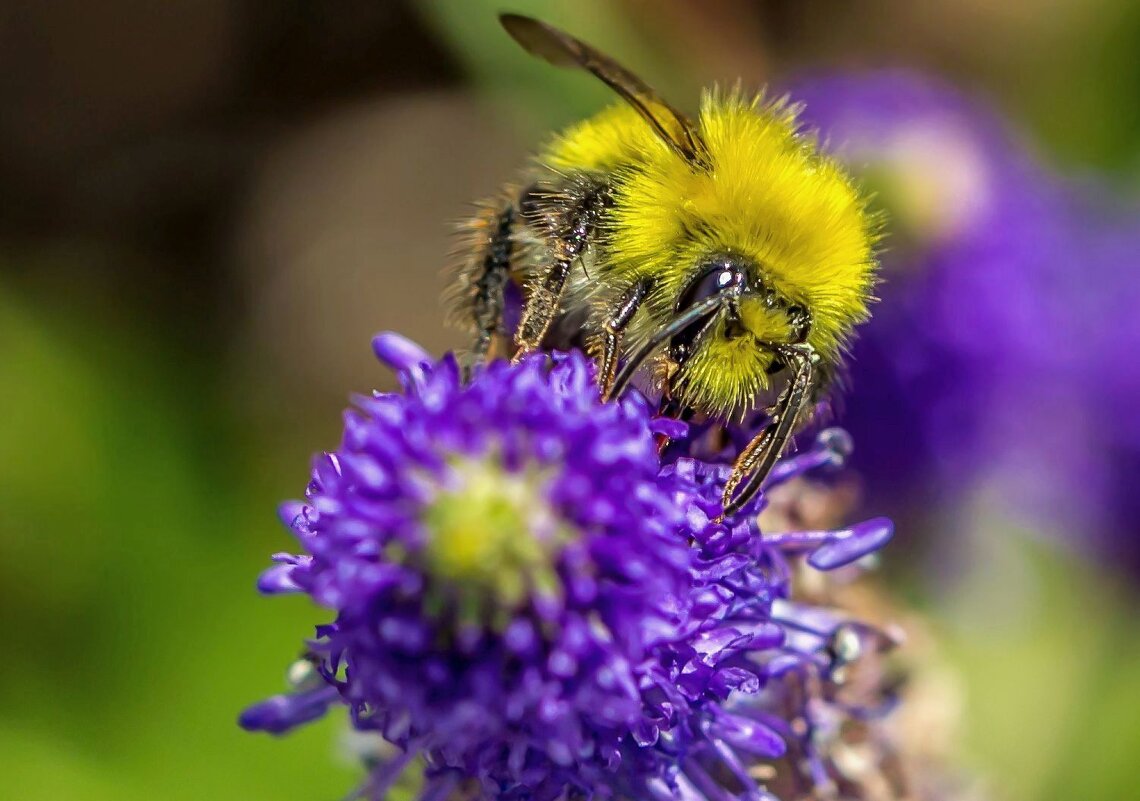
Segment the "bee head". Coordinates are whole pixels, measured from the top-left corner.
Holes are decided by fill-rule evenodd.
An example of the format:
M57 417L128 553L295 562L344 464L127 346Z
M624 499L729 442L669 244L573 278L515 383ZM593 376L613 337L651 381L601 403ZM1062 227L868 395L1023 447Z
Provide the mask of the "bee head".
M674 362L683 363L699 345L698 341L710 336L729 342L745 338L761 346L765 343L793 344L805 341L810 331L810 314L804 306L789 299L765 281L763 271L751 259L731 254L716 254L701 261L675 304L674 313L679 315L717 294L724 298L724 303L715 311L684 329L670 341L670 357Z

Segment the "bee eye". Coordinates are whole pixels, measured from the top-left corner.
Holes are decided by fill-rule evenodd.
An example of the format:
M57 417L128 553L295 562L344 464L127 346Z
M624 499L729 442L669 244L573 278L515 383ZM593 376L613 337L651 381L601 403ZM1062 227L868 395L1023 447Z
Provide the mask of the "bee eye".
M722 258L711 264L707 264L697 279L691 282L678 299L674 310L678 315L699 303L735 287L738 292L743 290L747 283L747 272L727 260ZM672 359L679 363L686 359L696 337L709 321L707 317L694 322L670 340L670 354Z
M706 271L702 276L688 287L678 300L676 310L681 311L686 309L733 286L743 288L747 279L745 273L736 267L720 264Z

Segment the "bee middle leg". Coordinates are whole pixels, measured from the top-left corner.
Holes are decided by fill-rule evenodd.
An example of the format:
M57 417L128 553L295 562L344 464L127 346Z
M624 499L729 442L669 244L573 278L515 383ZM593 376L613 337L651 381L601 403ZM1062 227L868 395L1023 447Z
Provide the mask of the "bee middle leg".
M547 203L554 206L565 202L565 207L556 210L554 216L557 221L548 233L554 256L548 269L531 287L516 336L516 360L539 347L558 312L564 288L575 260L582 255L592 240L599 220L604 210L612 202L609 188L603 184L591 184L585 187L576 187L574 192L564 197L555 192L550 195Z

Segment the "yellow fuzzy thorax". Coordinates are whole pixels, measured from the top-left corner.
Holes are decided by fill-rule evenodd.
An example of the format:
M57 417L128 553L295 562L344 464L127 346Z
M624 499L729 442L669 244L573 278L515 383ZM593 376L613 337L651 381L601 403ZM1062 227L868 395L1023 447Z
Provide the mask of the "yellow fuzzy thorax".
M812 323L808 341L825 360L837 361L854 326L866 318L874 276L878 224L857 188L838 164L818 150L815 140L799 131L795 108L782 101L768 102L736 92L705 92L695 126L705 144L707 169L695 168L664 144L632 107L620 103L567 130L539 158L559 173L585 172L605 175L613 187L614 204L603 229L606 245L599 259L610 283L625 285L645 276L654 278L654 290L631 332L635 338L647 336L646 326L660 327L666 321L697 266L712 254L732 254L753 261L766 284L811 311ZM730 341L717 337L706 342L681 369L680 389L695 408L720 413L744 409L768 386L767 368L773 356L749 338ZM780 323L769 312L744 303L741 318L756 339L779 341Z

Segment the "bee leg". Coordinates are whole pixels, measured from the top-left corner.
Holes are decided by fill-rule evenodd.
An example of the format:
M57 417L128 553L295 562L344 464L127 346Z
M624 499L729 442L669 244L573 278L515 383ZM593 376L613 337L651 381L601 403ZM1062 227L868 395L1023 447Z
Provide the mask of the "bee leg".
M809 345L781 346L778 351L781 358L794 369L794 376L780 396L770 423L740 453L724 489L722 497L723 512L720 519L734 514L747 505L760 490L769 473L781 455L805 406L809 403L818 357ZM747 480L738 494L733 495L746 476Z
M553 263L543 277L533 285L522 316L516 338L517 351L513 360L517 361L528 353L539 348L558 311L565 284L575 260L584 252L592 239L598 221L603 211L612 202L608 187L603 184L592 184L575 197L569 209L561 214L562 224L556 225L551 236L555 257Z
M647 295L651 287L650 279L641 279L627 289L623 294L602 325L602 338L598 382L602 396L608 399L616 377L621 340L625 330Z
M516 339L517 350L514 358L516 362L531 351L538 349L556 315L564 287L572 265L572 259L559 259L533 289L524 309Z
M495 355L505 355L509 340L504 325L507 289L513 279L512 268L518 257L514 244L516 232L522 221L519 195L515 187L508 187L502 194L479 204L477 214L459 229L461 236L454 254L449 286L443 297L449 323L471 337L471 345L461 357L464 381L468 380L473 370Z
M476 339L471 350L471 364L476 365L485 361L490 353L496 336L503 333L502 329L505 305L505 292L509 277L512 253L512 242L511 237L516 215L515 206L507 205L500 212L494 221L479 274L475 281L475 292L473 312L476 329Z

